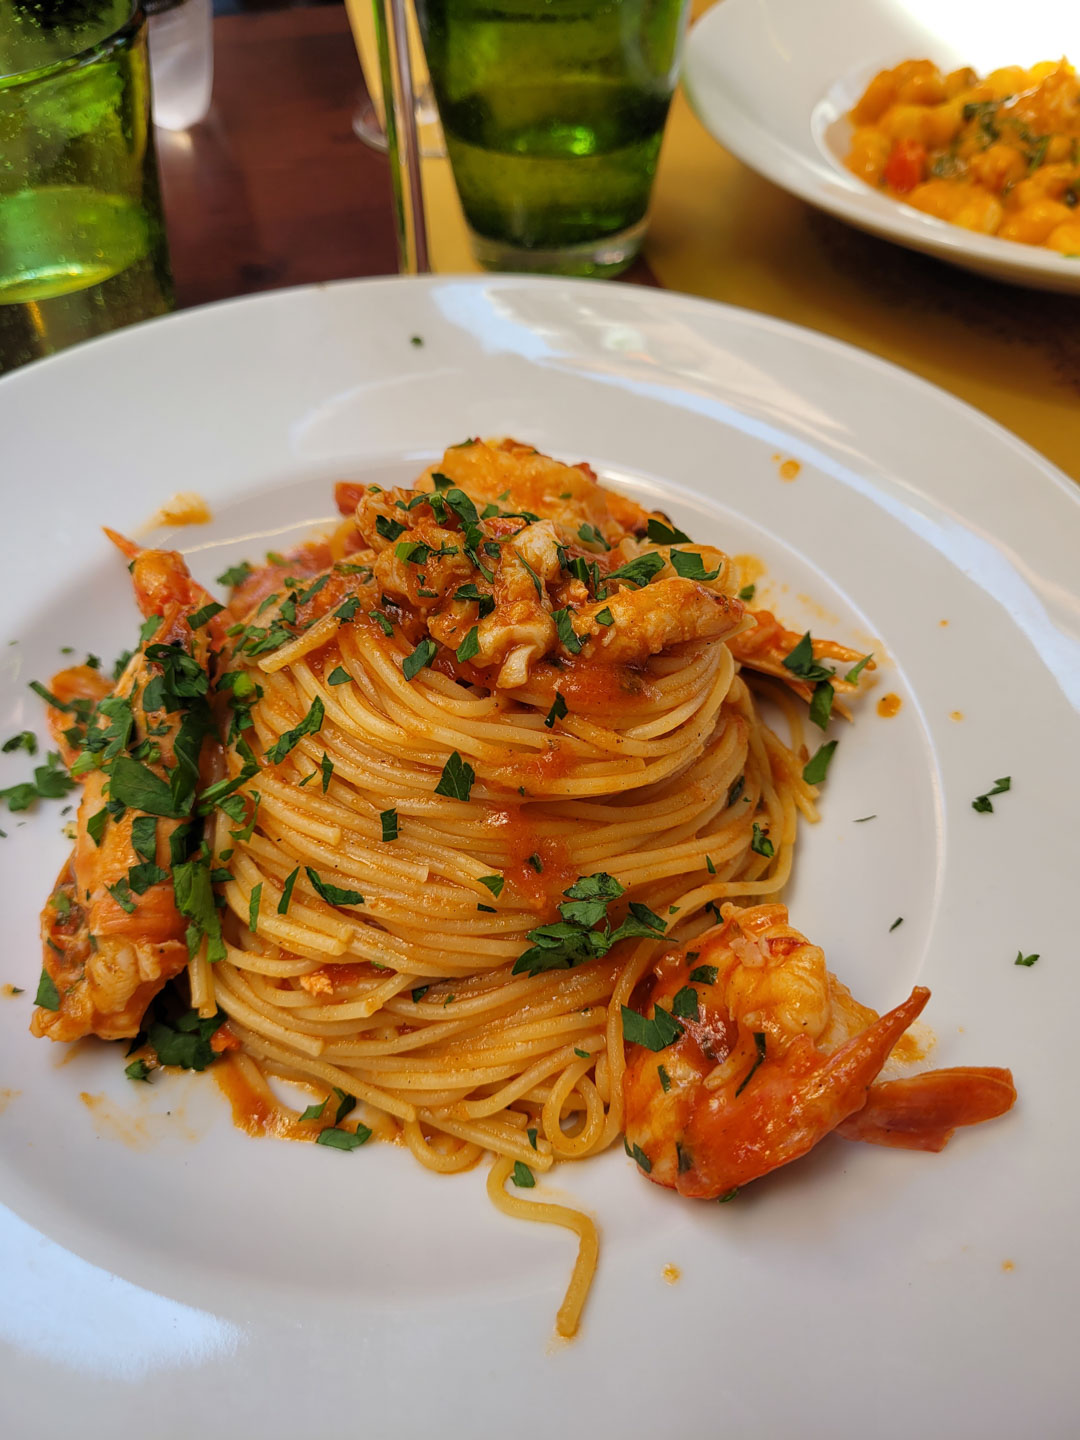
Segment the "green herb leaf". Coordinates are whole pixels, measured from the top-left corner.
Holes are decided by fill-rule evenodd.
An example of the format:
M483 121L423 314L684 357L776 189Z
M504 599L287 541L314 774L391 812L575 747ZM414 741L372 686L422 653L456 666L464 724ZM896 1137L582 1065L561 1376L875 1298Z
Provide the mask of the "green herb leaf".
M799 678L809 682L815 682L830 679L836 671L819 665L814 659L812 639L808 630L788 655L782 659L782 665Z
M717 1203L724 1204L729 1202L734 1199L739 1192L740 1187L736 1186L721 1195L717 1199Z
M376 519L376 531L382 537L392 543L396 541L405 531L407 527L403 524L384 515L378 515Z
M664 567L665 561L664 557L654 552L647 552L636 557L625 565L609 573L604 579L609 582L618 580L638 588L645 587Z
M683 1034L683 1027L673 1014L658 1006L654 1006L654 1016L649 1020L628 1007L622 1005L621 1010L624 1038L627 1043L639 1044L655 1053L665 1049Z
M172 1024L157 1020L148 1027L147 1038L161 1064L201 1071L208 1067L217 1057L210 1042L213 1035L227 1019L225 1012L219 1009L215 1015L206 1019L201 1018L193 1008L182 1015Z
M305 871L310 882L318 895L329 904L337 906L352 905L360 905L364 903L364 896L355 890L339 887L328 882L324 882L312 868L305 866Z
M690 537L676 527L667 524L655 518L650 518L647 523L647 537L649 541L662 545L669 545L683 543L690 543Z
M335 1125L340 1125L341 1121L354 1109L358 1103L356 1097L335 1086L332 1091L338 1096L339 1103L335 1117Z
M140 896L153 886L169 879L169 872L162 868L152 861L147 861L129 868L127 882L131 891Z
M156 859L157 847L156 841L157 819L147 814L133 818L131 829L132 845L138 855L148 862L152 862Z
M144 645L152 639L160 627L162 622L162 616L159 614L155 614L148 617L141 626L139 631L140 641Z
M739 1096L749 1083L756 1071L763 1062L766 1056L766 1036L762 1033L754 1033L754 1039L757 1050L757 1056L750 1070L735 1091L735 1099Z
M696 1020L699 1012L699 1002L697 992L689 985L681 988L674 996L671 1007L672 1014L679 1018Z
M149 1077L154 1067L150 1066L146 1060L139 1058L125 1067L124 1073L126 1077L134 1081L143 1081L149 1083Z
M603 609L596 613L594 617L597 623L601 626L608 627L614 624L614 617L609 607L605 606Z
M611 547L601 532L590 524L586 523L579 526L578 535L583 543L601 547L605 551L610 551Z
M302 737L316 733L320 730L325 716L325 708L321 699L316 695L307 714L299 724L283 734L266 753L267 762L272 765L280 764Z
M35 1004L42 1008L55 1012L60 1009L60 997L56 985L43 967L41 974L35 998Z
M628 1153L636 1162L643 1172L647 1174L651 1173L652 1164L650 1159L637 1143L630 1144L624 1140L624 1144Z
M1038 953L1031 954L1026 956L1023 955L1022 951L1018 951L1017 956L1014 962L1014 965L1025 967L1030 967L1036 963L1040 957Z
M134 914L136 907L127 879L122 878L113 884L104 887L125 913Z
M257 934L257 924L261 901L263 883L260 881L252 887L249 898L249 931L253 934Z
M87 819L87 831L96 846L100 847L109 816L108 808L103 807Z
M38 744L37 739L33 732L25 730L8 739L0 749L4 753L11 753L17 750L22 749L32 756L37 753Z
M277 906L277 915L283 915L287 914L291 900L293 891L299 872L299 864L288 876L285 882L282 893Z
M329 1097L327 1097L318 1105L313 1104L308 1106L299 1117L300 1122L320 1120L329 1102Z
M327 678L327 684L330 686L337 686L342 684L349 683L352 678L348 671L339 665L330 674Z
M430 983L413 988L410 994L414 1004L419 1002L431 987Z
M715 570L706 573L701 553L672 550L670 554L670 561L677 574L682 577L704 582L715 580L719 576L722 566L718 566Z
M459 662L464 662L470 660L478 653L480 648L478 634L478 626L474 625L469 631L456 652L456 657Z
M717 967L709 965L701 965L691 971L689 977L690 981L703 984L711 985L716 983L718 972Z
M380 813L382 832L381 838L383 842L387 843L397 840L399 831L398 818L396 808L391 808Z
M560 693L556 692L555 699L549 711L544 723L547 728L553 728L555 721L564 717L568 712L568 708L564 699Z
M504 888L505 882L504 877L497 875L489 875L487 876L479 877L479 882L483 885L491 892L494 897L498 898Z
M353 595L347 598L333 613L335 617L344 622L352 621L360 604L359 596Z
M749 602L754 599L756 592L756 585L752 583L744 586L738 591L738 599L745 602Z
M253 572L253 568L247 561L243 561L238 565L229 568L217 577L217 583L230 588L235 588L241 585Z
M816 785L824 782L831 760L838 744L837 740L831 740L823 744L803 768L802 775L806 783Z
M571 654L576 654L580 652L584 642L576 633L572 623L570 611L566 608L562 608L552 613L552 618L556 626L560 641L566 650Z
M109 798L134 810L168 818L182 818L191 808L190 800L177 800L169 784L141 763L122 755L115 759L109 772Z
M195 612L186 617L189 625L193 631L205 626L208 621L224 611L225 606L212 600Z
M664 1066L662 1064L657 1067L657 1073L664 1093L668 1093L671 1086L671 1080Z
M765 857L771 858L775 853L774 847L766 832L755 822L753 826L753 833L751 843L751 850Z
M827 728L831 714L835 692L832 684L827 681L821 681L815 687L809 709L809 718L812 723L822 730Z
M368 612L369 616L379 625L385 635L389 637L393 636L393 625L387 616L379 610L373 610Z
M899 927L903 922L903 917L899 917L889 926L889 933L890 933Z
M435 788L435 794L461 801L468 801L475 778L473 767L463 760L459 753L455 750L444 765L439 782Z
M355 1133L335 1128L326 1128L320 1131L315 1143L348 1152L360 1147L370 1139L372 1132L369 1127L362 1125L357 1125Z
M872 658L873 651L859 660L855 666L845 674L844 680L849 683L856 683L863 669Z
M527 1165L520 1161L515 1161L511 1178L516 1187L523 1188L533 1188L536 1182L533 1172Z
M402 668L406 680L411 680L422 669L429 665L437 653L437 643L426 636L404 660Z

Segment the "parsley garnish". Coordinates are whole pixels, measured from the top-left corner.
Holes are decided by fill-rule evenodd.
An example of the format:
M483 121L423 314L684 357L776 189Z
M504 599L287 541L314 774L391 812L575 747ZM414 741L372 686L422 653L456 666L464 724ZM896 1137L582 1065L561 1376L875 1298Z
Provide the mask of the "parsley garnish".
M146 861L130 868L128 872L127 881L131 891L138 895L142 895L153 886L169 879L169 872L162 868L152 861Z
M432 986L428 983L412 989L411 996L414 1004L418 1004L422 998Z
M738 599L745 602L749 602L753 600L756 592L756 585L752 583L744 586L738 591Z
M239 565L229 568L217 577L217 583L233 589L239 586L254 572L252 567L247 561L242 561Z
M96 846L100 847L109 816L108 808L103 807L87 819L87 831Z
M647 552L636 557L625 565L609 573L605 578L608 582L618 580L638 588L644 587L663 569L665 562L664 557L654 552Z
M631 1144L624 1138L624 1147L628 1155L634 1159L643 1172L647 1174L651 1173L652 1164L650 1159L637 1143Z
M55 1012L60 1009L60 997L56 985L43 967L35 999L35 1004L42 1008Z
M320 730L325 716L325 708L321 699L316 695L307 714L299 724L283 734L266 753L267 763L274 765L281 763L302 737L316 733Z
M126 1066L124 1072L125 1076L134 1081L144 1081L149 1083L149 1077L154 1067L150 1066L145 1059L137 1059Z
M511 1177L516 1187L523 1188L533 1188L535 1184L535 1178L531 1169L521 1161L516 1161Z
M225 1012L219 1009L215 1015L206 1019L201 1018L196 1010L191 1009L171 1024L157 1020L148 1027L147 1038L161 1064L201 1071L214 1061L216 1054L210 1042L213 1035L227 1019Z
M560 641L566 650L571 654L576 654L581 651L584 641L576 634L571 620L570 611L566 608L562 608L552 613L552 618L555 622Z
M209 861L196 858L171 866L177 910L189 920L185 937L190 957L195 954L203 938L207 939L207 959L212 963L224 958L227 952L221 936L220 916L214 901Z
M754 1033L754 1039L757 1052L757 1056L750 1070L735 1091L735 1099L739 1096L749 1083L755 1073L766 1057L766 1037L764 1033Z
M556 692L555 699L545 719L544 723L547 728L553 728L555 721L564 717L568 712L568 708L564 699L560 693Z
M852 822L854 823L864 823L878 817L874 814L871 814L863 817L859 817Z
M249 931L253 934L257 933L257 922L260 908L263 885L261 881L252 887L249 898Z
M33 780L0 790L0 801L6 801L9 809L14 813L28 809L36 799L60 798L74 788L75 783L61 764L58 753L49 751L44 765L35 767Z
M309 1105L302 1113L299 1117L300 1122L311 1121L321 1119L324 1112L329 1101L328 1095L319 1105Z
M1036 953L1024 956L1022 952L1018 950L1017 956L1014 962L1014 965L1025 967L1030 967L1036 963L1040 957L1038 953Z
M822 681L815 686L809 709L809 718L812 723L823 730L827 729L833 704L835 691L833 685L827 681Z
M583 543L600 546L604 551L610 551L611 547L600 531L590 524L586 523L579 526L578 535Z
M734 1199L739 1192L740 1187L736 1186L718 1197L717 1198L717 1203L724 1204L729 1202Z
M388 843L397 840L399 831L397 809L391 808L380 813L382 831L381 840Z
M799 678L809 682L816 682L829 679L836 671L818 664L814 659L812 639L808 630L788 655L782 659L782 665Z
M379 625L385 635L389 637L393 636L393 625L387 616L379 610L373 610L368 612L369 616Z
M411 680L422 669L431 664L437 652L437 642L426 636L404 660L402 668L406 680Z
M664 1066L662 1064L657 1067L657 1072L663 1092L666 1094L670 1090L671 1084L671 1080Z
M139 631L140 641L144 645L151 640L158 630L162 622L162 616L159 614L155 614L148 617L141 626Z
M109 774L109 793L111 799L133 809L168 818L182 818L190 808L191 801L177 801L168 783L140 763L122 755L113 761Z
M990 797L1008 792L1011 788L1011 777L1007 776L995 780L994 785L987 793L979 796L972 803L972 808L979 813L993 813L993 807Z
M459 662L464 662L470 660L478 653L480 648L478 634L478 626L474 625L469 631L456 652L456 657Z
M903 922L903 917L899 917L889 926L889 933L890 933L899 927Z
M708 582L714 580L719 576L722 566L718 566L715 570L706 573L701 553L672 550L670 554L670 561L677 574L681 577L703 582Z
M595 618L596 622L601 626L608 627L614 624L614 617L609 607L605 606L603 609L596 613Z
M455 750L444 765L439 782L435 788L435 794L461 801L468 801L475 776L474 768L463 760L459 753Z
M496 899L498 898L504 888L505 882L504 877L497 875L489 875L478 877L480 883L486 887Z
M774 847L766 832L755 822L753 826L753 833L751 843L751 850L767 858L773 857L775 853Z
M624 1038L627 1043L639 1044L655 1053L666 1048L682 1035L683 1028L679 1021L668 1011L657 1005L652 1018L648 1019L626 1006L621 1007Z
M282 915L287 914L296 880L299 873L299 865L297 865L286 879L281 897L277 906L277 914Z
M563 893L567 900L558 907L562 921L533 929L526 937L534 944L517 959L512 972L534 975L551 969L568 968L604 955L620 940L635 937L655 937L664 933L665 922L646 906L638 902L631 902L628 917L613 931L606 917L608 905L623 894L623 887L610 875L600 872L580 879ZM603 923L603 929L593 928Z
M27 731L22 731L8 739L0 749L4 753L10 753L20 749L24 750L31 756L36 755L38 746L37 739L33 732Z
M849 683L856 683L861 672L873 656L871 651L870 653L861 658L855 666L844 675L844 680Z
M407 527L403 524L386 516L379 514L376 519L376 531L382 537L392 543L396 541L405 531Z
M690 981L693 982L710 985L715 983L717 979L718 971L717 967L709 965L702 965L694 969L689 976Z
M535 852L527 857L527 862L534 870L538 874L543 873L543 863L539 854Z
M322 789L323 795L327 793L330 781L334 772L334 764L324 750L320 764L320 768L322 780Z
M212 600L195 612L186 617L189 625L193 631L203 627L208 621L224 611L225 607L218 602Z
M590 1052L575 1046L574 1049L574 1054L580 1058L584 1058L586 1059L590 1057Z
M369 1127L358 1124L355 1132L346 1131L333 1127L321 1129L315 1143L348 1152L352 1151L366 1143L370 1139L372 1132Z
M338 887L328 882L324 882L312 868L305 866L305 871L310 882L318 895L330 905L360 905L364 903L364 896L355 890Z
M672 1001L671 1010L673 1015L682 1019L697 1019L699 1007L697 993L692 986L683 986L675 995Z
M351 679L349 672L339 665L330 674L327 678L327 684L330 686L337 686L345 683L349 683Z
M647 523L647 537L649 541L662 545L669 545L681 543L690 543L690 537L676 527L669 525L654 518L650 518Z
M835 739L824 743L803 768L802 775L806 783L816 785L824 781L832 758L838 743Z
M360 601L358 596L352 595L347 598L333 613L335 617L342 621L351 621L354 617L359 606Z

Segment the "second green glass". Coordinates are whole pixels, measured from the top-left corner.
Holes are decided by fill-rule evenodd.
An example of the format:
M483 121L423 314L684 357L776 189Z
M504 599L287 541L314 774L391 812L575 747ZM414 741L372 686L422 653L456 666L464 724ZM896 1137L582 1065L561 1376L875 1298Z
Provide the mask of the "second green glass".
M640 250L663 131L676 78L688 0L416 0L422 34L454 177L479 261L489 268L581 275L615 274L629 264Z

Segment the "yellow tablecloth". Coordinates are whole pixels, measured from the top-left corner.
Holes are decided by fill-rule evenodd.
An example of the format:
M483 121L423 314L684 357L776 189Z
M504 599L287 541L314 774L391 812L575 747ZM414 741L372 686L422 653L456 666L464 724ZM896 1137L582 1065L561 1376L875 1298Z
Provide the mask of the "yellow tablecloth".
M850 342L919 374L987 413L1038 449L1074 478L1080 481L1080 300L997 284L857 231L817 211L746 169L707 134L680 93L674 101L657 177L645 259L662 286L767 313ZM434 270L447 273L476 272L447 161L429 160L424 163L424 186Z

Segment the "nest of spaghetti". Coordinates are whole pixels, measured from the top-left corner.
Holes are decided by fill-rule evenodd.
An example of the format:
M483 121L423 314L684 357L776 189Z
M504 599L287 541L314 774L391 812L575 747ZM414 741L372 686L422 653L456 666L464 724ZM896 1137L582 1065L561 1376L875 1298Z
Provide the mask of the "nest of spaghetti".
M520 1197L558 1161L589 1158L621 1139L643 1173L688 1195L724 1197L862 1115L861 1139L939 1149L953 1128L1009 1108L1008 1072L977 1072L866 1108L871 1084L927 998L923 991L883 1018L855 1002L776 902L790 872L799 814L810 820L835 740L811 757L802 742L800 699L823 730L874 661L842 646L789 632L753 601L726 553L691 541L668 517L602 487L587 464L564 465L514 441L454 445L408 489L339 484L340 523L330 536L233 572L227 609L197 586L176 554L126 547L145 624L140 647L108 694L77 667L53 680L54 729L85 782L76 848L44 912L45 966L57 1002L38 1009L33 1028L56 1039L133 1036L165 1064L182 1052L212 1060L245 1127L353 1150L373 1136L402 1142L427 1169L455 1173L494 1155L488 1190L500 1209L573 1228L582 1243L558 1329L574 1333L596 1257L596 1230L581 1212ZM149 1007L185 971L192 1010L181 1016ZM765 724L758 702L765 687L787 715L786 741ZM275 1078L311 1087L318 1102L301 1111L280 1097Z

